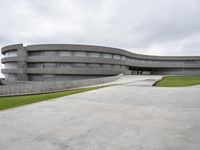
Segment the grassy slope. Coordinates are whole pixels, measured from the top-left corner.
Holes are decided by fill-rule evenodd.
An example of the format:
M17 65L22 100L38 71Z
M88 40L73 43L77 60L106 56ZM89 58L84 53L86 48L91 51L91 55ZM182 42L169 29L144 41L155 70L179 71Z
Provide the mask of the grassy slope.
M200 84L200 76L166 76L168 77L164 77L161 81L157 82L155 86L164 87L182 87L196 85Z
M29 104L34 103L51 99L64 96L70 95L74 94L88 91L104 87L105 86L100 86L102 87L93 87L81 89L70 90L61 92L51 93L44 94L32 95L20 96L4 97L0 97L0 110L8 109L11 108L15 107Z

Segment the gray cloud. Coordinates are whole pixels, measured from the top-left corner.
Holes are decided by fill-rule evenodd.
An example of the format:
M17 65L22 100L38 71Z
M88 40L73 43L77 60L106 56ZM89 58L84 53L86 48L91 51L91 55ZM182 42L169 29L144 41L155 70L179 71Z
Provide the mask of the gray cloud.
M124 0L126 1L118 0L51 0L46 1L36 0L21 0L17 1L13 0L0 0L0 45L1 47L8 44L21 43L29 44L40 43L75 43L111 46L126 49L136 53L160 55L200 55L200 0L166 0Z

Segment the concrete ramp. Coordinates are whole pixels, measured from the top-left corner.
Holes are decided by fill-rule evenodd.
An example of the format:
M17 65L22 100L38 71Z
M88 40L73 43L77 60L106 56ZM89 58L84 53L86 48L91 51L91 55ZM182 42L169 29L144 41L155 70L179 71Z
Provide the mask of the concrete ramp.
M45 150L200 150L200 89L195 87L177 88L167 88L151 87L152 83L162 77L158 76L124 76L121 80L115 81L115 85L96 90L55 99L4 111L0 111L0 150L34 150L38 149Z

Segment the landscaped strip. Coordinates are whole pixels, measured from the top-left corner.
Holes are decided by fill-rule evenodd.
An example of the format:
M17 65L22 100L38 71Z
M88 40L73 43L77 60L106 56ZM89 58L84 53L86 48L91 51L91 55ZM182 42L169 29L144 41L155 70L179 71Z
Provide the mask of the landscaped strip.
M0 110L2 110L16 107L20 106L34 103L47 100L64 96L66 96L78 93L86 92L92 90L93 90L97 89L102 88L107 86L99 86L97 87L92 87L79 89L69 90L61 92L48 93L44 94L29 95L21 96L14 96L4 97L0 97Z
M185 87L189 86L196 85L200 84L200 76L167 76L165 77L160 81L155 84L155 86L162 87Z

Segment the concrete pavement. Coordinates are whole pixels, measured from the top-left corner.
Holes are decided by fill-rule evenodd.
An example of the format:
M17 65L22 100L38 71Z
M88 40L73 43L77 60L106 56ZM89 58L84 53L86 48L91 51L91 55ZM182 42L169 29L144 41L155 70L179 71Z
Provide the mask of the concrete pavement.
M8 110L0 111L0 150L34 150L38 149L47 150L200 150L200 87L196 86L183 88L165 88L151 87L152 83L161 78L161 76L125 76L114 83L119 85L117 85L96 90L60 98Z

